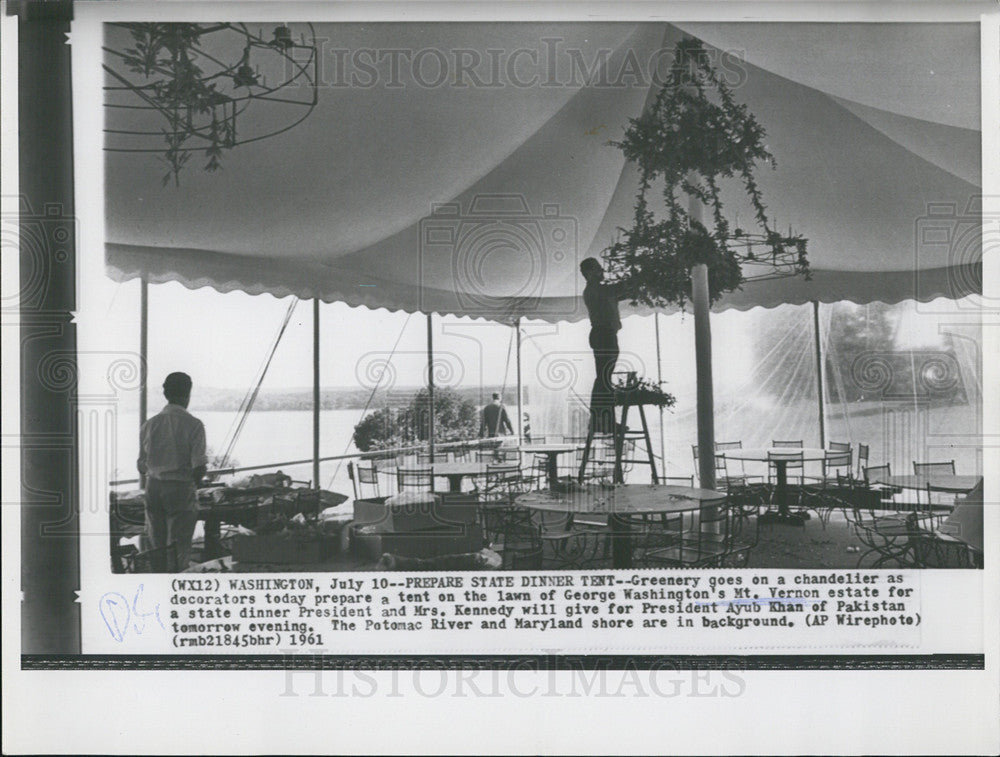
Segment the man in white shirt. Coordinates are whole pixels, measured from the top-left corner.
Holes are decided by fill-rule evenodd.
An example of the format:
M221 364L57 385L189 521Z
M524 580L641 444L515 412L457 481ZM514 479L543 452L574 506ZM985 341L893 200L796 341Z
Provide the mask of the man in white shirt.
M168 375L163 385L163 391L168 403L161 412L144 423L141 430L140 455L137 464L139 472L147 477L146 492L146 531L154 550L175 543L179 571L187 568L192 536L197 520L197 485L207 471L206 440L204 424L186 411L190 399L192 380L186 373L175 372ZM153 568L164 573L168 567L164 560Z

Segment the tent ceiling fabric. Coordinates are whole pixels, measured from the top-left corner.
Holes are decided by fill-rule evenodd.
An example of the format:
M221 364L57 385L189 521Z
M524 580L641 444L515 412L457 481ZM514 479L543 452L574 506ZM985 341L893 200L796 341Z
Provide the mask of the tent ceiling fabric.
M332 40L338 48L477 50L534 50L546 55L545 39L559 38L562 52L576 49L587 66L603 57L605 77L585 86L557 67L563 86L421 87L403 73L403 87L320 87L318 108L301 126L281 136L239 147L225 155L221 173L203 174L194 159L177 188L160 186L162 171L152 156L106 153L107 260L110 276L284 295L374 307L501 318L520 315L559 321L583 318L577 262L607 247L619 226L629 226L637 183L635 171L607 141L616 138L655 92L645 64L680 39L683 31L669 24L380 24L316 25L317 37ZM978 25L688 24L682 27L722 50L746 51L733 90L765 126L778 169L758 172L765 201L782 230L789 224L808 238L813 278L751 282L716 305L716 309L847 299L858 302L966 296L980 287L978 226L968 204L980 191ZM923 232L927 224L968 240L960 247ZM729 206L749 223L752 214L737 192ZM112 111L107 126L121 129L129 112ZM637 60L641 75L628 76Z

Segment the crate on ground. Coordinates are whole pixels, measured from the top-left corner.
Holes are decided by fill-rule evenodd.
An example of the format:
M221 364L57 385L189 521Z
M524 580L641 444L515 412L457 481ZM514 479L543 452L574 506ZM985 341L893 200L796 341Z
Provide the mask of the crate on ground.
M234 537L232 552L233 559L240 563L281 564L302 564L317 563L332 557L337 550L337 537L311 531L285 531L272 534L238 535Z
M378 531L376 526L354 526L352 530L352 551L356 555L376 562L384 553L417 558L426 558L463 553L475 552L483 548L483 538L481 528L476 524L466 524L457 528L447 527L405 532L386 532Z

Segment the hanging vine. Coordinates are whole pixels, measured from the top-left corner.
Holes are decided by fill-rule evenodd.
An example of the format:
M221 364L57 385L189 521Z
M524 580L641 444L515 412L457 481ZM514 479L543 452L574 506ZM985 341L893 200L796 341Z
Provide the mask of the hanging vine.
M622 140L609 142L639 167L640 183L632 228L619 230L619 238L603 252L609 278L631 303L659 307L672 304L683 307L691 296L690 271L697 264L707 265L711 302L752 279L809 274L805 238L779 234L773 227L753 173L758 164L777 165L764 142L765 131L746 106L736 102L731 91L712 66L707 53L699 41L689 37L678 44L670 74L651 106L638 117L631 119ZM731 229L721 201L718 178L739 177L752 205L759 232ZM691 195L706 205L711 215L710 226L692 217L684 206ZM657 182L662 182L663 213L659 218L650 207L650 197ZM745 268L758 271L764 265L765 273L748 273Z

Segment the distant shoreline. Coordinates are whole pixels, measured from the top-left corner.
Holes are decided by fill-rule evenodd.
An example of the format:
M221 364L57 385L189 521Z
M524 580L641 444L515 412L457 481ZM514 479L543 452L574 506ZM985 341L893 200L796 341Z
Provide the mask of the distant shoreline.
M425 387L409 386L385 390L381 389L372 394L371 388L326 388L320 390L320 410L361 410L367 407L373 409L387 406L398 407L407 407L415 395ZM253 405L254 411L312 411L313 397L311 389L260 391ZM209 388L195 389L190 409L194 411L238 411L247 393L236 390ZM484 386L452 388L464 400L470 400L478 404L487 402L494 392L503 392L508 402L516 402L516 390L512 387Z

